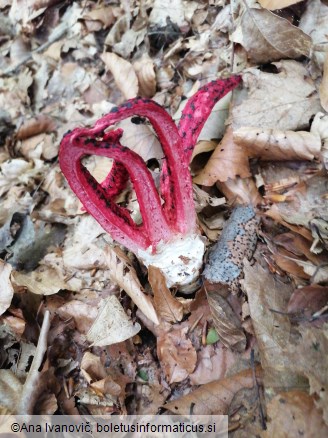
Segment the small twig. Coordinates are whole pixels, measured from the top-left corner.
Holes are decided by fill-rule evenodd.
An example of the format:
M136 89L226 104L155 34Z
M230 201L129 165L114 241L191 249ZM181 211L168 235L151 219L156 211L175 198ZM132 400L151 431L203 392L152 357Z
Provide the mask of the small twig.
M251 353L250 357L251 363L252 372L254 383L254 385L256 389L256 394L259 401L259 412L262 429L265 430L267 429L266 422L265 418L261 401L259 387L256 376L255 367L254 353L254 349L251 349Z
M47 338L50 326L50 312L46 310L44 317L41 329L37 346L30 370L28 374L27 378L23 386L21 398L16 410L18 415L23 415L32 414L33 406L33 395L38 389L38 381L40 377L39 373L39 369L42 363L47 347Z

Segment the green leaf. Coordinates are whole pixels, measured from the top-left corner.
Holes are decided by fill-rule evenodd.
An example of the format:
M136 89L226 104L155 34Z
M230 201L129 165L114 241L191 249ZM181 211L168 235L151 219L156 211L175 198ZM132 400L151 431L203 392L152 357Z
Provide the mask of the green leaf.
M210 328L207 334L206 340L206 344L209 345L216 343L219 339L219 337L215 328Z

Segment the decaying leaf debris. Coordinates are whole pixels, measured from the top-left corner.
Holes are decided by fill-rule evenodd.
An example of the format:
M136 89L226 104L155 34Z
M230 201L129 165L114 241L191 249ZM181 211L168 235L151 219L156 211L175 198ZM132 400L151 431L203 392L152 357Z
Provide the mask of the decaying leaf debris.
M229 436L307 436L326 437L328 433L327 382L328 289L328 116L327 112L328 44L328 6L325 0L293 0L181 1L147 0L82 2L1 0L0 11L0 414L16 413L81 414L152 414L165 413L229 414ZM85 210L68 185L58 165L59 142L71 130L93 126L101 118L137 95L155 101L180 129L194 187L188 191L194 227L207 251L192 293L187 296L165 283L162 270L152 265L146 268L133 253L118 245ZM146 116L134 115L97 134L109 139L122 132L121 144L140 156L160 206L171 219L175 217L170 208L173 189L168 164L159 139ZM201 130L193 96L208 82L237 77L236 88L217 104ZM111 202L118 205L136 229L143 223L140 205L126 170L120 168L119 187L111 187ZM88 154L81 163L100 185L118 164L111 159ZM182 257L179 262L187 266L188 260Z

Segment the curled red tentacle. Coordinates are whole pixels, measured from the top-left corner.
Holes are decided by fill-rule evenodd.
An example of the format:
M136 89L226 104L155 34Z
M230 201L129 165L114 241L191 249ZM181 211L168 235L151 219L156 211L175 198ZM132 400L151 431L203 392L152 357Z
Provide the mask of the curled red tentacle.
M93 140L92 144L88 139L82 139L73 135L67 135L62 142L59 157L61 168L72 189L80 199L87 210L103 227L113 238L135 252L140 248L146 249L162 240L169 240L171 236L171 231L162 212L160 199L155 187L151 174L142 159L132 151L118 143L110 143ZM104 188L96 181L81 162L82 157L92 154L112 158L124 166L129 175L137 195L143 220L143 224L139 226L134 223L127 209L118 206L108 194Z
M189 164L195 146L200 133L212 110L216 103L228 93L235 88L236 88L241 81L241 76L236 75L225 79L213 81L200 88L188 101L182 113L180 121L178 125L178 130L183 142L183 150L186 161Z

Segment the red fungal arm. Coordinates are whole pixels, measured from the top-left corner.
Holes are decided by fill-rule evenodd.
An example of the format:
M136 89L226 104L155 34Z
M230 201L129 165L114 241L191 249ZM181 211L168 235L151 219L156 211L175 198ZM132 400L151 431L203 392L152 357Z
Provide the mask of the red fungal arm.
M114 161L111 170L104 181L100 184L104 189L108 197L114 198L120 194L125 189L129 176L128 172L122 164Z
M113 108L111 112L99 120L93 128L82 128L74 130L70 135L74 141L73 137L85 137L91 140L102 135L104 130L116 123L129 117L136 115L148 118L154 129L158 137L163 149L167 164L167 174L172 182L168 191L161 192L164 203L163 210L168 222L170 222L173 232L180 233L190 232L195 228L196 218L193 200L191 179L188 166L184 159L182 143L177 128L169 114L159 105L153 101L146 99L136 98L128 101L119 107Z
M180 121L178 125L178 130L183 142L183 149L186 161L189 165L191 159L192 153L200 133L212 110L216 103L241 82L241 76L236 75L226 79L213 81L200 88L198 92L189 99L182 113Z
M156 245L160 240L168 241L172 233L162 213L160 200L153 181L151 174L141 158L132 151L116 142L112 143L96 141L91 142L87 139L83 139L76 137L77 129L63 139L59 154L60 166L72 189L79 198L87 210L113 238L136 253L138 249L145 249L152 245ZM108 195L105 190L92 176L81 162L82 157L91 154L105 156L113 159L122 164L128 173L135 189L140 206L143 224L139 227L134 223L127 209L118 206Z

